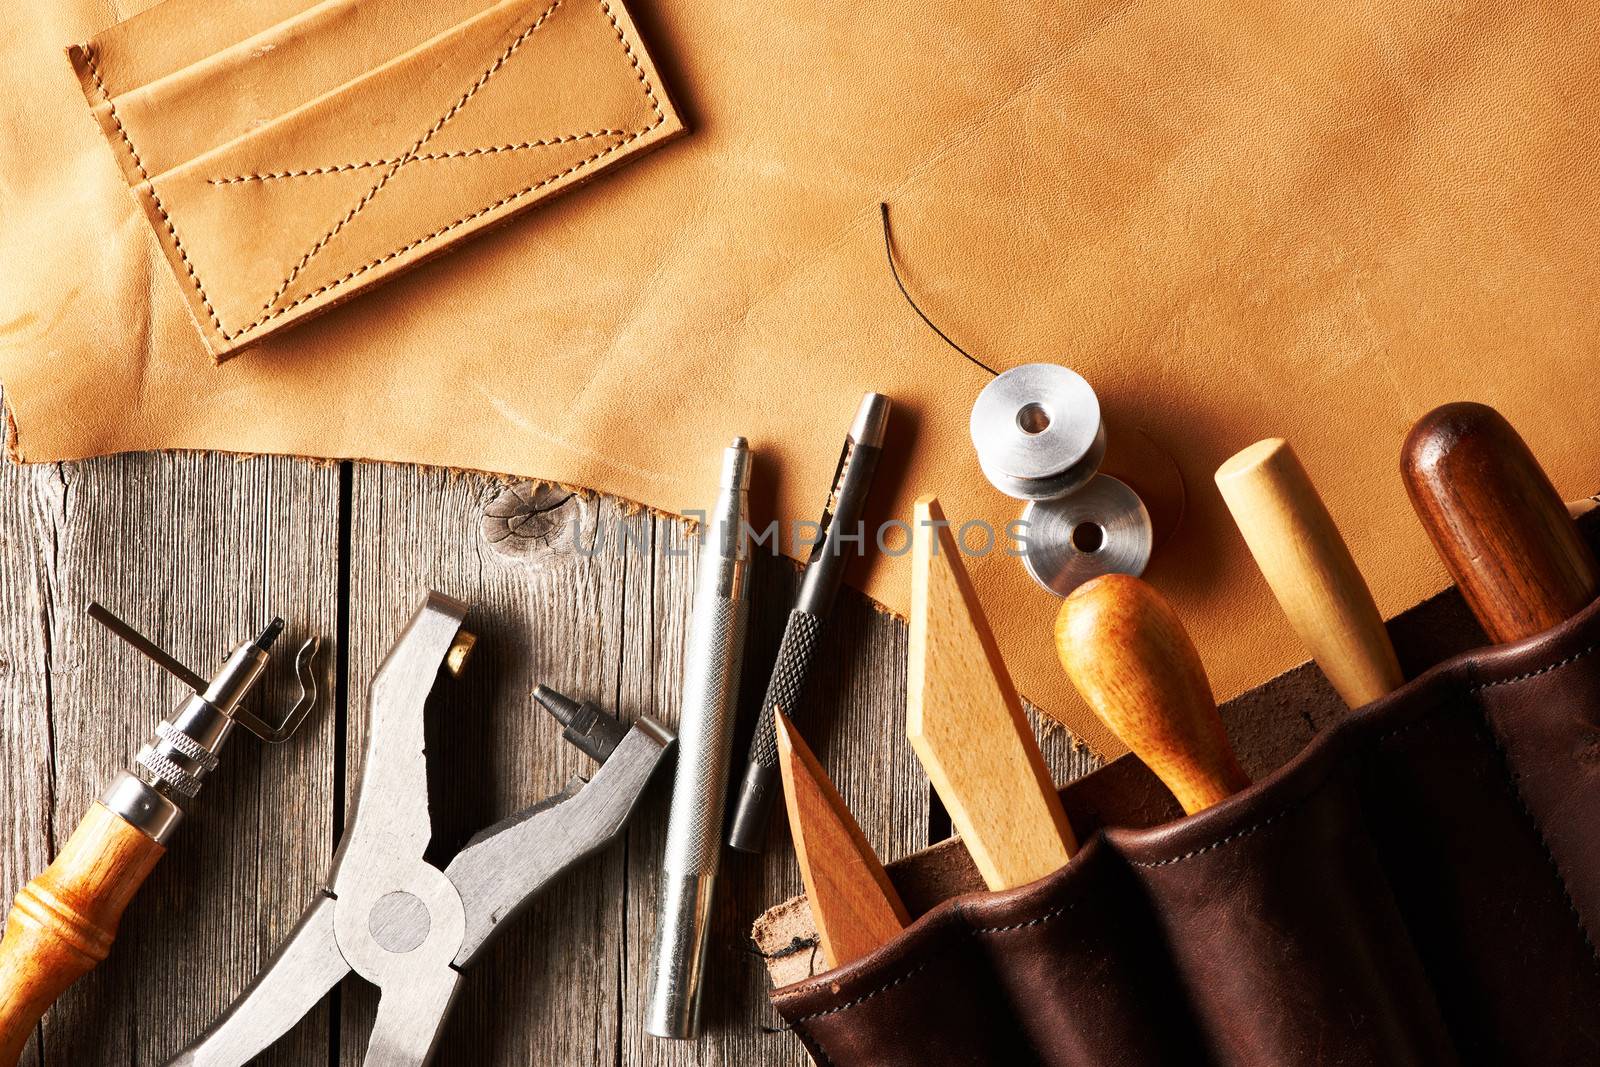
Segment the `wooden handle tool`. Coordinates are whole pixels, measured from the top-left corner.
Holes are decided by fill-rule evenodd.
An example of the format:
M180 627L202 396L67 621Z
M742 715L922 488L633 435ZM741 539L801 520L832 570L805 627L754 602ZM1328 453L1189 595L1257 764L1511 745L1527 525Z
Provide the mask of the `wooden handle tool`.
M1592 601L1600 587L1600 565L1577 529L1563 501L1517 431L1496 410L1478 403L1451 403L1427 413L1411 430L1402 448L1401 471L1414 508L1468 604L1491 639L1497 643L1520 640L1559 624Z
M827 966L832 968L866 955L896 936L911 921L905 907L861 829L816 757L781 712L775 712L777 752L790 828L809 903Z
M99 803L93 804L52 864L23 888L7 918L4 939L0 943L0 1064L15 1065L46 1010L66 988L104 959L109 952L123 911L165 851L164 846Z
M960 551L936 500L927 497L917 502L912 536L913 574L908 657L908 738L989 889L1000 890L1028 883L1065 866L1076 849L1076 839L960 557Z
M1344 702L1355 709L1397 688L1404 681L1394 649L1372 596L1332 518L1290 444L1275 437L1258 442L1233 456L1216 471L1215 481L1262 572L1293 627Z
M165 845L185 814L178 798L192 800L219 764L218 753L238 725L274 742L285 739L304 721L315 703L316 689L310 666L319 642L313 637L301 649L296 664L302 696L281 725L272 727L239 705L266 669L270 648L285 624L276 618L258 638L237 647L209 682L99 605L90 605L89 614L184 681L193 691L136 756L136 770L123 771L89 809L51 865L20 891L8 915L0 951L0 1067L14 1067L41 1018L58 996L108 955L124 910L166 851Z
M1068 676L1096 713L1170 789L1188 814L1200 812L1250 784L1228 743L1201 660L1175 611L1149 584L1131 576L1112 574L1088 582L1068 596L1058 615L1055 635L1058 653Z

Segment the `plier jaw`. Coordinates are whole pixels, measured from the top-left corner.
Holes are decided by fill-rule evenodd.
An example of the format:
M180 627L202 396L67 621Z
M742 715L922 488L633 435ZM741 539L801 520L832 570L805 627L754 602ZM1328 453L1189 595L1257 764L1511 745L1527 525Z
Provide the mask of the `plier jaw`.
M589 782L574 778L561 792L479 833L442 871L423 859L432 831L428 800L423 711L441 669L471 642L463 628L468 606L441 593L430 592L387 656L372 684L367 751L350 823L338 848L325 886L264 970L205 1034L169 1063L173 1065L242 1065L270 1046L352 970L381 989L380 1003L364 1061L365 1067L419 1067L430 1059L465 969L495 933L559 874L621 835L653 773L674 740L672 733L646 717L632 725Z

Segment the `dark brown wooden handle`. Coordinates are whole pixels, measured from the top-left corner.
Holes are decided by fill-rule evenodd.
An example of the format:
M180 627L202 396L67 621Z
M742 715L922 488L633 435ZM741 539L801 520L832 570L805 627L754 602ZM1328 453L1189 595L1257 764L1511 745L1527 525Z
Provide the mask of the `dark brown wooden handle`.
M61 992L107 956L125 907L165 851L163 846L97 802L91 807L53 863L20 891L7 919L4 939L0 943L0 1066L14 1067L40 1019Z
M1517 431L1494 409L1478 403L1451 403L1427 413L1411 430L1402 449L1401 470L1410 499L1438 552L1488 636L1497 643L1521 640L1561 623L1590 602L1600 587L1600 566L1577 529L1563 501Z
M1167 786L1191 815L1250 785L1227 740L1200 657L1172 607L1150 585L1128 575L1110 574L1084 584L1067 597L1058 616L1055 636L1059 657L1071 681L1100 718Z

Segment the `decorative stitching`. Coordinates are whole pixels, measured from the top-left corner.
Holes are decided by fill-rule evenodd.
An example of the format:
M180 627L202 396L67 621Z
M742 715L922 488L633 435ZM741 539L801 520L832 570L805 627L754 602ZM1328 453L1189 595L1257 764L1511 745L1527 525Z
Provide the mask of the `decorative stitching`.
M150 194L151 199L161 217L188 276L218 335L225 341L231 341L290 312L297 307L429 242L565 177L621 149L663 125L667 119L651 83L620 26L608 0L598 0L656 117L649 125L629 133L616 142L560 171L466 215L365 264L234 331L226 329L212 304L171 219L116 111L115 105L101 78L91 44L82 45L82 50L99 93Z
M141 177L149 189L152 201L161 217L200 299L218 333L225 339L230 339L207 295L188 257L173 223L117 113L115 105L103 82L92 45L86 43L82 48L85 59L100 96L107 106L109 114Z
M1533 814L1520 787L1521 777L1512 766L1508 753L1489 723L1481 701L1474 700L1474 704L1479 710L1479 725L1500 759L1505 772L1506 789L1512 796L1533 830L1565 900L1576 921L1578 928L1596 963L1600 965L1600 949L1585 922L1584 916L1575 902L1563 870L1549 843L1542 823ZM1496 686L1533 678L1567 666L1595 652L1600 646L1598 642L1558 662L1514 677L1480 684L1470 689L1469 694L1475 694Z
M1506 785L1533 829L1585 942L1600 962L1600 949L1591 937L1538 820L1533 815L1517 786L1518 777L1512 769L1507 754L1487 722L1481 702L1473 701L1479 712L1478 723L1499 755L1506 772ZM1155 868L1187 860L1254 833L1291 812L1309 799L1303 796L1277 812L1210 844L1175 857L1157 861L1127 861L1141 867ZM1566 667L1600 649L1599 641L1557 662L1511 677L1470 686L1465 692L1472 695L1494 687L1533 678ZM902 983L928 967L930 961L925 960L900 976L842 1005L794 1019L797 1030L801 1023L849 1010ZM1043 924L1066 914L1076 906L1076 900L1027 922L997 927L968 927L962 932L970 936L986 933L1005 932ZM1440 709L1436 708L1411 722L1379 735L1379 740L1386 740L1435 717ZM812 1034L812 1041L827 1059L819 1040Z
M1565 667L1576 661L1589 655L1600 649L1600 642L1596 642L1558 662L1515 676L1499 680L1480 683L1468 690L1468 694L1475 694L1489 688L1521 681L1542 675Z
M929 965L925 962L909 970L899 977L845 1004L794 1019L794 1025L849 1010L908 980L926 968Z
M1307 798L1303 796L1275 813L1212 843L1177 856L1157 861L1146 861L1128 860L1133 866L1149 869L1154 869L1191 859L1258 832L1298 808Z
M298 306L345 284L370 270L407 253L418 246L452 231L567 176L620 149L662 125L665 121L665 115L650 83L619 26L607 0L598 0L617 36L655 113L655 121L614 144L575 163L564 170L525 187L405 245L381 257L377 258L261 317L230 335L223 333L224 338L231 340L291 311Z
M471 157L487 154L518 151L565 144L587 139L626 136L629 131L608 129L591 131L511 144L484 146L446 152L421 153L414 156L412 162L437 161ZM300 170L242 174L207 179L208 184L217 186L249 182L258 182L325 175L389 165L396 162L395 158L349 162Z
M302 256L300 260L289 272L262 310L270 310L286 292L313 258L378 196L392 178L409 163L417 152L442 130L493 77L532 34L536 32L561 5L564 0L551 0L549 6L505 48L476 81L380 178L350 210Z
M1071 912L1076 906L1078 901L1074 900L1066 904L1030 921L1002 926L970 928L972 933L993 933L1008 932L1044 924Z

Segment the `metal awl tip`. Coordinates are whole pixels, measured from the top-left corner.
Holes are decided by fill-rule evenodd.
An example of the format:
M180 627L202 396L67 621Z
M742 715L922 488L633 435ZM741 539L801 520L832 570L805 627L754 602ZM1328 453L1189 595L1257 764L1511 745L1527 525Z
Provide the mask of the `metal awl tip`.
M881 393L869 392L863 396L848 435L859 446L882 447L892 403L888 397Z
M731 444L724 450L719 487L723 489L744 490L748 486L751 464L751 455L746 437L739 436L734 438Z
M285 621L280 617L274 617L254 643L254 647L264 653L269 651L272 645L285 628Z

